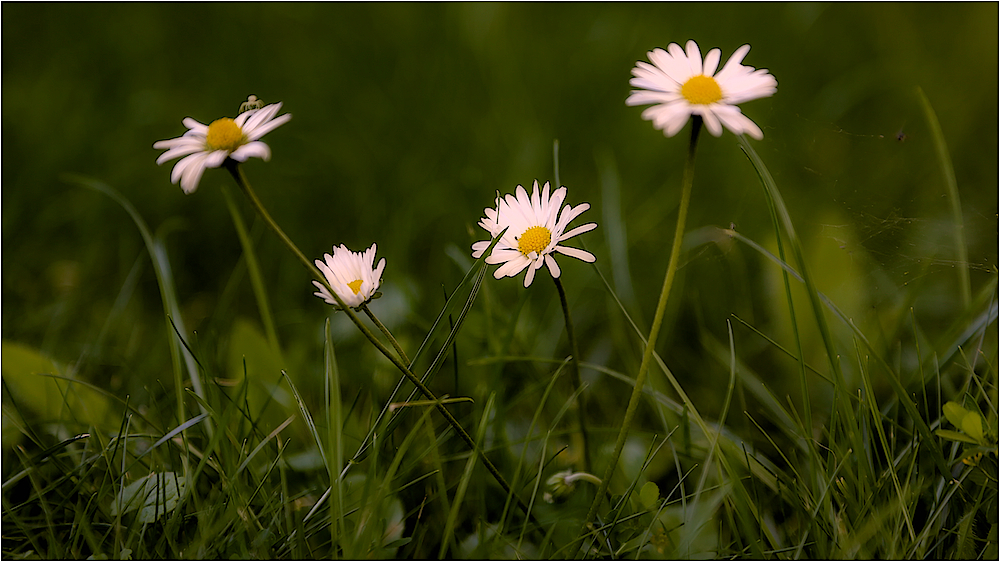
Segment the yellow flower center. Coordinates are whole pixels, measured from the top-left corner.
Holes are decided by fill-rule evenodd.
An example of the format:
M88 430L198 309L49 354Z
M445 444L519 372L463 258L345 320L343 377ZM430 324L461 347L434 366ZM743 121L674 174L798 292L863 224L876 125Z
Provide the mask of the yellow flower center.
M359 279L348 283L348 287L352 290L355 295L359 294L361 286L363 282L361 279Z
M528 229L522 234L518 240L518 250L526 257L533 252L540 254L549 244L551 240L551 233L547 228L540 226L535 226Z
M208 128L206 143L210 150L224 150L232 152L238 149L246 140L242 130L233 119L225 118L221 118L211 123Z
M692 77L681 86L681 93L691 104L700 105L707 105L717 102L722 99L722 94L720 86L714 78L703 75L698 75Z

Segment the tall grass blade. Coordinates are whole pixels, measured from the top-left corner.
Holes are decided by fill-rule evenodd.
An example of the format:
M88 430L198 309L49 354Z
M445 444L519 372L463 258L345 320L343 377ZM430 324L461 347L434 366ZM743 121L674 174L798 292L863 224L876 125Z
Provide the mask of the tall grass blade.
M99 181L73 174L65 174L64 180L100 192L118 203L130 216L140 232L153 264L163 304L174 372L179 420L185 418L183 404L183 377L180 360L184 361L196 393L204 398L204 392L194 358L189 352L181 349L176 339L170 335L171 327L169 318L173 318L180 333L186 333L181 316L168 257L163 241L159 236L154 237L135 207L115 189Z
M461 507L478 458L478 451L472 451L467 461L456 490L443 532L438 557L443 558L452 544L455 528L458 518L458 512ZM477 449L483 441L486 429L489 425L495 401L495 393L491 393L485 404L476 435Z
M954 169L943 133L937 116L929 100L921 88L917 86L917 94L929 125L935 148L940 164L950 202L955 231L955 244L958 261L959 287L963 307L967 309L971 300L971 284L969 276L969 266L967 248L965 240L963 214Z
M261 271L253 245L239 210L228 187L222 184L221 189L224 196L235 228L242 247L246 265L266 336L273 349L281 356L281 351Z
M328 445L328 454L332 456L327 463L330 486L333 494L330 512L331 546L331 558L338 558L338 541L344 540L346 531L344 520L344 498L343 481L339 473L339 467L343 466L343 428L344 418L340 387L340 379L330 327L330 320L327 319L324 326L324 376L327 411Z

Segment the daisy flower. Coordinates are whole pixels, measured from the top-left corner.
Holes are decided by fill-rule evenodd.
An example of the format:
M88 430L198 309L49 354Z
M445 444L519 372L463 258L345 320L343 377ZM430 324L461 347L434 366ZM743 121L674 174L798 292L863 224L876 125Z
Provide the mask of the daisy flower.
M658 48L646 53L652 64L640 60L632 71L631 85L642 89L632 91L626 101L626 105L656 104L642 111L643 119L649 120L669 138L681 130L692 114L701 116L708 131L716 137L721 135L723 126L737 134L747 134L759 140L764 137L760 128L742 113L737 104L754 99L771 96L776 92L777 80L765 69L759 70L740 64L751 48L745 44L737 50L716 75L722 52L717 48L710 50L703 63L697 43L688 40L685 51L675 43L669 44L667 51Z
M561 186L550 195L549 182L545 183L540 196L538 183L536 179L530 200L525 189L519 184L516 189L516 197L508 193L503 199L497 198L497 208L485 208L485 216L477 223L490 234L491 238L495 237L506 228L506 232L484 261L489 264L504 264L495 270L494 277L515 276L527 267L523 287L529 287L537 270L546 265L554 278L559 278L561 271L552 254L558 252L591 263L597 260L594 255L584 250L559 245L559 243L597 227L597 223L589 223L565 231L569 223L591 207L587 202L574 207L567 205L559 212L567 190ZM479 259L491 243L491 239L473 244L473 257Z
M315 260L315 264L323 274L329 284L346 305L353 308L358 307L377 295L376 291L380 285L382 273L385 266L385 258L380 259L377 267L373 267L376 250L375 244L363 252L352 252L343 244L338 247L333 247L333 254L324 254L324 260ZM338 304L329 291L320 281L311 281L320 290L314 294L333 306Z
M290 113L275 117L282 104L277 103L243 112L234 119L222 118L214 121L207 126L189 117L182 122L189 129L182 137L154 142L154 149L167 149L155 160L158 165L178 157L183 157L174 167L171 174L171 183L179 183L186 194L195 191L205 169L219 167L229 158L242 163L252 156L268 161L271 155L269 147L258 139L291 119Z

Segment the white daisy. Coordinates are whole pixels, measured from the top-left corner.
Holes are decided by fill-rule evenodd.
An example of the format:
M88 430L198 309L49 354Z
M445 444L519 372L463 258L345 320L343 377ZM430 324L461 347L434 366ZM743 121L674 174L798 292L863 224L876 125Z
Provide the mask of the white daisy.
M372 298L380 285L382 273L385 266L385 258L380 259L377 267L373 268L376 251L375 243L362 254L361 252L352 252L343 244L338 247L333 247L333 254L324 254L324 260L315 260L315 264L324 275L328 283L347 306L354 308L358 307ZM315 295L325 300L328 304L337 305L336 301L325 286L321 282L314 280L313 284L320 290Z
M258 139L291 119L290 113L275 117L281 106L281 102L260 108L245 111L234 119L222 118L214 121L207 126L189 117L183 119L183 124L189 129L182 137L154 142L154 149L168 149L156 159L158 165L175 158L184 156L174 167L171 174L171 183L179 183L186 194L194 192L205 169L220 167L228 157L242 163L252 156L268 161L271 155L269 147Z
M530 199L521 184L516 187L516 197L508 193L504 199L497 198L497 208L485 208L485 216L478 224L490 233L491 238L496 236L506 228L506 232L486 258L486 264L504 264L495 270L494 275L497 279L507 276L514 277L527 267L524 283L525 288L530 285L537 270L546 264L553 278L559 278L561 271L552 254L558 252L591 263L597 260L594 255L584 250L559 245L559 243L597 227L597 223L589 223L564 231L569 223L591 207L587 202L574 207L566 205L560 215L559 208L566 195L566 187L560 187L549 197L549 182L545 183L540 196L537 179L533 184L533 191ZM490 245L491 240L473 243L473 257L479 259Z
M761 129L742 113L737 104L754 99L771 96L776 92L777 80L764 69L759 70L740 64L751 48L745 44L736 51L721 70L715 75L722 54L718 48L710 50L703 63L699 49L695 41L687 41L686 52L676 43L669 44L667 51L658 48L646 54L653 64L638 61L629 84L641 90L633 90L626 101L627 105L657 104L644 110L641 117L650 121L668 137L674 135L682 129L691 115L700 115L708 131L716 137L721 135L723 126L737 134L745 133L759 140L763 138Z

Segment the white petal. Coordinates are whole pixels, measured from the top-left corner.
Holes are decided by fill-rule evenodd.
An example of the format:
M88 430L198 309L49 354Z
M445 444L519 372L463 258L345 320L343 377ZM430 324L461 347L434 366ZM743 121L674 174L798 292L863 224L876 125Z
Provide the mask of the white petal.
M717 112L719 118L726 127L736 134L747 134L758 140L763 139L763 134L759 127L751 120L741 113L738 107L732 106L723 106L726 108Z
M567 205L564 209L558 221L555 225L555 230L559 232L563 231L571 221L590 208L589 203L582 203L574 208Z
M491 241L481 241L473 244L472 246L474 259L479 259L485 251L490 245Z
M750 50L750 45L743 45L735 51L733 55L729 59L723 68L716 76L717 81L726 79L731 75L737 75L745 71L746 67L741 64L743 59Z
M706 76L713 76L718 67L721 56L721 50L717 48L714 48L710 50L705 59L703 67L703 74Z
M271 153L268 145L260 141L253 141L241 146L229 156L238 162L244 162L251 157L258 157L265 161L270 159Z
M505 276L515 276L531 264L529 259L519 255L518 257L505 263L497 269L494 273L495 278L499 279Z
M195 191L206 168L205 162L209 154L197 154L187 158L194 158L202 156L199 160L186 168L182 174L180 180L180 184L184 192L189 194Z
M185 169L200 159L195 155L191 155L178 161L171 170L171 175L170 179L172 184L177 184Z
M554 250L565 255L576 258L589 263L592 263L596 261L596 257L591 253L581 249L557 245Z
M597 227L597 223L589 223L574 228L570 231L566 232L559 237L559 241L567 240L576 236L594 229Z
M519 250L513 249L504 249L495 247L490 257L494 260L493 263L503 263L523 256Z
M561 276L561 271L558 265L555 260L550 254L545 255L545 262L553 278L557 278Z
M642 118L653 121L654 127L663 130L665 135L669 137L673 136L682 129L687 122L692 112L689 104L682 102L670 104L661 104L656 106L652 106L643 111Z
M677 43L671 43L668 47L670 57L661 60L660 62L654 61L664 72L667 75L677 83L682 84L695 74L692 70L687 56L682 48Z
M534 211L536 217L543 216L541 202L540 203L539 186L536 178L533 183L532 193L530 198L532 210ZM548 195L548 183L545 183L546 199Z
M292 118L291 114L285 114L261 125L247 132L247 138L252 141L257 140L278 127L288 122Z
M372 276L374 281L374 285L373 289L377 289L380 284L383 271L385 267L386 262L385 258L381 258L378 265L374 270Z
M202 136L207 135L208 128L209 127L189 117L187 117L182 120L182 124L190 130L185 134L197 134Z
M216 168L222 165L222 164L228 156L227 151L221 150L215 150L217 151L207 152L204 161L204 168Z
M723 130L718 118L709 106L700 111L705 127L713 136L717 137L721 136Z
M203 150L204 148L202 144L198 142L193 142L171 148L162 154L156 159L156 163L159 165L167 161L192 154ZM162 147L156 147L154 144L154 148L164 148Z
M676 92L664 92L645 90L633 90L625 102L628 106L668 103L678 100L681 96Z
M751 73L728 78L718 84L724 93L724 98L727 103L736 104L773 95L777 88L777 80L765 70L758 70Z
M703 74L703 70L702 59L698 45L693 40L689 40L686 45L686 52L689 68L692 76Z
M532 282L536 272L537 268L533 266L529 267L525 275L524 282L524 286L525 288L529 287Z

